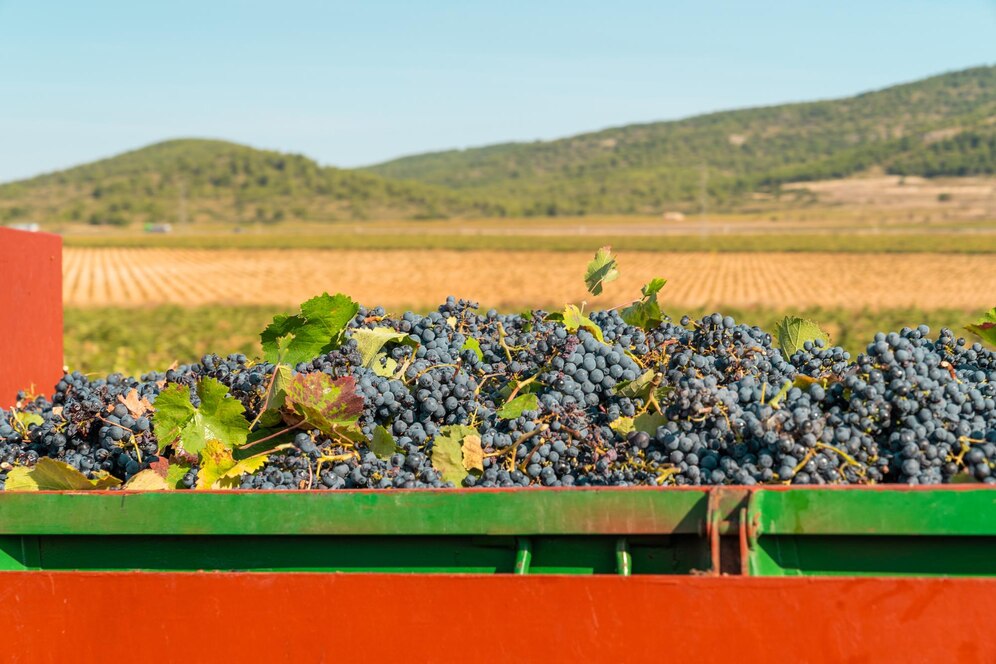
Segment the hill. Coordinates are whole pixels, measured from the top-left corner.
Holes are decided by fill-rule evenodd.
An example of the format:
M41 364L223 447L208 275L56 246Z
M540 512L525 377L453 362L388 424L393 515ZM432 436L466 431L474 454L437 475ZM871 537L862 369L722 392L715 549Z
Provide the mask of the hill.
M303 156L256 149L222 141L187 139L164 142L96 162L23 181L0 186L0 222L30 219L43 222L86 222L98 225L124 225L136 222L199 222L274 223L288 218L317 220L358 219L373 217L437 217L452 213L488 214L487 207L464 202L464 196L435 185L390 180L376 174L324 167Z
M190 139L167 141L96 162L18 182L0 185L0 223L27 221L125 225L144 222L275 223L285 220L329 221L342 219L659 213L663 210L696 210L704 198L712 211L743 209L753 192L765 192L782 205L797 205L812 199L795 191L783 196L784 183L843 177L871 169L899 175L944 176L996 174L996 67L977 67L843 99L720 112L676 121L624 126L558 140L508 144L411 156L364 169L348 170L322 166L303 156L263 150L221 141Z
M705 182L711 205L728 205L741 199L744 193L761 189L776 191L785 182L842 177L877 166L889 173L926 176L996 174L996 67L977 67L842 99L720 112L677 121L624 126L558 140L506 144L412 156L371 167L367 171L387 177L409 179L444 186L504 204L506 214L574 214L594 212L655 212L670 206L694 208Z

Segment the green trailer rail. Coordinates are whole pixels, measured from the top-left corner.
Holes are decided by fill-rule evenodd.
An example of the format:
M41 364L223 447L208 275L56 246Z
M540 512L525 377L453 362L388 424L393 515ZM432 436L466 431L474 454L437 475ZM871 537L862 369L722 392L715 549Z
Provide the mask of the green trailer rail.
M543 490L258 492L164 492L0 493L0 570L185 571L264 571L652 575L731 574L759 576L996 576L996 490L962 486L939 488L647 488Z

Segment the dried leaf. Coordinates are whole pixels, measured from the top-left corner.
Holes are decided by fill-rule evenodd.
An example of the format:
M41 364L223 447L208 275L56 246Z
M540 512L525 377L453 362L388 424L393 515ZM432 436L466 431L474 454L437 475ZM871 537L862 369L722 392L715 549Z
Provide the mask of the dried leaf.
M121 404L125 405L131 415L136 418L141 417L153 409L152 405L145 397L139 398L137 390L132 388L126 396L118 395L117 399Z
M483 472L483 465L484 453L482 447L481 437L476 434L465 436L461 447L463 467L468 471L478 471Z
M156 470L150 468L141 471L130 478L123 487L124 490L143 491L159 491L168 490L171 488L164 475L159 474Z
M81 491L112 488L121 484L120 480L105 473L93 480L89 479L81 472L68 464L43 456L33 467L18 466L9 471L5 485L5 491Z

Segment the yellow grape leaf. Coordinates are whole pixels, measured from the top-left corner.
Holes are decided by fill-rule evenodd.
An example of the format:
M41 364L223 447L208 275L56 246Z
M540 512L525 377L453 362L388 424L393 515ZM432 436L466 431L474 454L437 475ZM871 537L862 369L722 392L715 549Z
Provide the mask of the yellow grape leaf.
M471 471L475 470L483 472L483 462L484 456L481 438L479 435L474 434L464 437L462 445L462 462L464 467L467 471Z
M159 474L156 470L150 468L141 471L130 478L123 486L123 490L146 491L157 491L168 490L171 488L165 477Z
M209 440L201 453L201 465L198 474L197 489L226 489L237 488L241 482L241 474L246 473L253 474L264 466L268 458L267 454L257 455L236 461L233 457L232 450L216 440Z
M102 473L94 480L89 479L81 472L68 464L43 456L33 467L18 466L9 471L5 485L5 491L81 491L112 488L121 484L121 481L106 473Z

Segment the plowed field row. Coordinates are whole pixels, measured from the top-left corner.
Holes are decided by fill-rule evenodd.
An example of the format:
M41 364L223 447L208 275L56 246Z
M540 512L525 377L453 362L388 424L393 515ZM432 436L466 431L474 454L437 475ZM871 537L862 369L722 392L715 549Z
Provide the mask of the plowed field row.
M921 308L988 308L996 304L996 255L789 253L670 253L620 252L621 277L599 298L586 297L582 277L589 253L526 251L400 251L105 249L66 248L64 259L64 296L67 305L250 304L294 305L322 291L347 293L359 301L393 308L434 306L451 294L479 300L483 305L506 309L582 300L605 306L616 306L637 295L641 285L657 274L669 280L662 296L667 303L686 306L843 307L852 309L915 306Z

